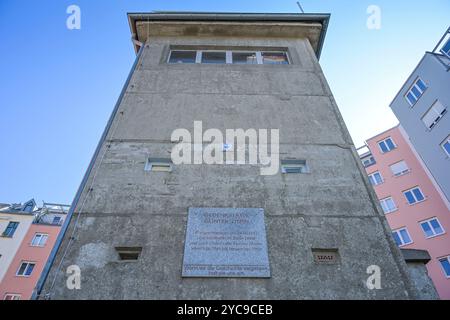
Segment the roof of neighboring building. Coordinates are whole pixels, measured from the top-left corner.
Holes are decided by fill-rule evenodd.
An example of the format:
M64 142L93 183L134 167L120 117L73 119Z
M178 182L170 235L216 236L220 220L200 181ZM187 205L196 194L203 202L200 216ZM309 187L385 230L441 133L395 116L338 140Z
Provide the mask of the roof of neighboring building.
M128 18L133 39L143 43L151 36L203 36L207 35L222 36L277 37L308 38L318 58L320 57L330 17L330 14L301 13L248 13L212 12L185 12L158 11L149 13L128 13ZM135 50L138 51L138 45L135 43ZM263 23L266 28L260 28Z

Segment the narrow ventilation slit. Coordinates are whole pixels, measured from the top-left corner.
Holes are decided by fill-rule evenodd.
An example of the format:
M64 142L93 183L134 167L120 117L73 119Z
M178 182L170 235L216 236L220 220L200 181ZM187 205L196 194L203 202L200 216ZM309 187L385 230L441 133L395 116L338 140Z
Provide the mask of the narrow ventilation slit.
M124 261L137 261L139 258L142 251L142 247L115 247L116 251L117 251L119 256L119 260Z

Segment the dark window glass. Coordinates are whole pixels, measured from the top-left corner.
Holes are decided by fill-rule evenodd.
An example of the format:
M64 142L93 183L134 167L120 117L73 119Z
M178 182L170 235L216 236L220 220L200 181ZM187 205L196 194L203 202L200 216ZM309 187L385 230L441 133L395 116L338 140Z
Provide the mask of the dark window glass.
M22 275L24 274L27 267L27 263L22 263L17 273L18 275Z
M202 63L219 64L225 64L226 62L226 53L224 52L202 52Z
M12 237L14 234L19 224L18 222L9 222L9 223L3 234L6 237Z
M169 62L170 63L195 63L196 61L196 51L171 51Z
M416 188L416 189L413 190L413 192L417 200L420 201L424 200L424 197L420 190Z
M418 99L419 97L420 99L421 93L417 88L415 85L412 89L412 91Z
M32 272L34 268L35 264L28 264L28 266L25 272L26 277L27 276L31 275Z
M397 232L393 232L392 234L397 245L400 246L402 245L402 242Z
M252 52L233 52L232 54L233 60L233 64L257 64L257 60L256 53Z
M439 260L442 266L447 277L450 277L450 263L448 259L449 258L447 258Z
M380 147L383 152L384 153L389 151L384 141L382 142L380 142L379 145Z
M418 87L422 90L422 92L426 90L427 88L424 82L420 79L418 79L417 83Z
M414 105L416 102L417 101L413 94L410 91L407 95L407 98L411 105Z
M388 146L390 150L396 149L395 148L395 146L392 140L390 139L388 139L387 138L386 143Z
M262 52L263 65L264 64L289 64L286 53L282 52Z
M430 237L434 235L434 234L429 225L428 222L425 222L421 224L422 228L425 233L427 237Z
M412 204L416 202L416 201L411 191L409 191L405 193L405 197L406 197L409 204Z

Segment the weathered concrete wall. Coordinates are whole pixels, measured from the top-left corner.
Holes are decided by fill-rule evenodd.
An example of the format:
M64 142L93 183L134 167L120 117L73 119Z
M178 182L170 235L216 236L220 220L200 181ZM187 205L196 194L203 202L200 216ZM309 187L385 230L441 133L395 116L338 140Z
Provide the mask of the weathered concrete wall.
M418 293L411 286L403 258L391 238L388 226L365 176L358 157L312 49L307 41L298 39L152 38L146 46L76 209L76 213L42 292L56 299L362 299L412 298ZM181 274L188 207L261 207L265 209L269 253L272 279L182 279ZM192 133L194 120L203 121L204 128L233 129L237 128L280 129L280 156L307 159L311 174L261 176L257 165L176 165L172 173L144 172L146 157L170 157L172 131L178 128L188 128ZM170 65L165 63L171 45L209 45L245 47L288 47L293 65ZM336 265L318 265L314 263L311 248L339 248L340 263ZM65 269L72 264L80 265L82 274L81 290L68 290L65 285ZM133 263L119 262L115 246L142 246L143 250L140 259ZM381 267L382 290L370 290L366 287L367 269L371 264ZM75 227L74 240L67 249L68 239ZM61 269L57 268L67 247Z

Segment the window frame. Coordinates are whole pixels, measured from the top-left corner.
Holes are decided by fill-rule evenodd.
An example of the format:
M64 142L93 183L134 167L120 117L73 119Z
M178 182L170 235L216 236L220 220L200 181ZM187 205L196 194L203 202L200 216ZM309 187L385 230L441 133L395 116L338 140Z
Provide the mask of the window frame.
M21 300L22 296L21 294L9 293L5 293L4 298L3 296L3 301L14 301ZM7 299L7 297L13 297L13 299ZM19 299L14 299L17 298Z
M411 170L409 166L408 165L405 160L400 160L402 161L398 161L390 165L389 164L389 168L394 177L400 177L411 172ZM392 166L396 165L400 163L403 162L405 165L407 169L404 170L396 174L392 169Z
M377 144L381 153L384 154L385 154L394 150L397 149L397 146L393 138L389 136L390 137L388 137L377 142ZM388 144L385 142L390 139L394 147L391 149L387 148L390 150L386 151L383 151L382 146L381 148L381 143L384 143L386 147L388 147Z
M408 204L410 205L414 205L422 202L426 200L427 199L425 195L419 186L418 186L411 188L402 192L406 199ZM418 189L420 192L423 198L422 200L418 200L416 195L414 194L413 190L416 190L414 189ZM410 203L407 196L405 195L410 191L413 197L416 201L412 203Z
M441 223L437 217L433 217L422 221L419 221L419 224L424 234L426 239L434 238L445 234L446 232ZM430 222L434 220L436 220L438 223L442 231L442 233L435 233L435 231ZM425 224L423 223L427 223L432 231L433 231L433 235L429 236L427 236L425 231L423 228L422 224Z
M37 232L39 233L35 233L30 244L30 246L35 247L45 247L46 244L48 240L49 236L48 234L44 233L43 233ZM33 244L37 236L40 236L40 239L38 243L37 244ZM45 238L45 242L43 244L41 243L44 236Z
M380 172L381 171L376 171L368 175L369 177L369 181L371 182L372 186L377 186L383 184L385 182L383 177ZM374 176L376 175L378 174L381 180L379 183L373 183L376 182Z
M379 200L381 206L385 215L392 213L398 210L398 207L394 200L395 199L391 196L389 196ZM384 203L389 199L390 199L394 205L394 208L391 210L387 212L385 211L383 206L382 203L383 201Z
M19 225L20 225L20 222L16 221L9 221L7 226L6 227L4 231L3 231L1 236L5 238L13 238L13 237L17 230ZM10 228L11 223L12 224L15 224L15 228ZM8 229L9 230L13 230L8 233L10 234L7 234ZM13 232L12 233L12 234L9 233Z
M417 77L413 83L406 92L404 96L406 101L407 101L410 106L410 107L414 107L427 90L428 89L428 85L421 77ZM415 99L415 102L413 103L408 99L408 95L411 93L414 97ZM418 84L420 80L424 85L425 87L426 88L422 90ZM420 96L417 97L413 90L415 88L420 92Z
M309 167L307 162L306 160L298 159L286 159L280 161L280 165L281 173L284 174L306 174L310 173Z
M168 64L174 65L181 64L190 64L227 65L290 65L292 64L288 50L243 50L238 50L204 49L170 49L166 62ZM171 56L174 51L187 52L196 52L196 58L194 63L176 63L170 62ZM233 63L233 53L252 53L256 54L256 64L243 64L241 63L237 64ZM203 52L225 52L225 63L203 63ZM270 64L264 63L263 57L263 53L282 53L286 58L287 63L277 64Z
M447 260L447 261L450 265L450 254L449 256L445 256L438 258L439 263L441 267L445 277L448 278L450 278L450 274L447 274L447 273L441 261L443 260Z
M450 153L445 147L446 144L448 143L450 147L450 135L442 141L440 145L443 150L447 156L448 157L450 157Z
M443 117L447 112L447 107L443 105L440 101L441 100L436 100L426 112L420 118L422 122L429 132L430 131L431 131ZM424 119L430 112L434 112L437 116L438 117L434 118L433 123L429 126L425 123ZM442 106L443 110L442 112L438 114L435 110L434 107L437 105L435 104L439 104Z
M21 262L18 269L17 268L16 275L18 277L27 277L25 278L31 277L32 274L36 266L36 262L28 261L21 261ZM23 264L26 264L26 266L23 274L19 274L19 272L21 269ZM34 266L32 268L30 274L26 275L27 271L31 264L32 265Z
M404 227L399 228L391 231L393 232L391 233L396 233L400 240L401 240L402 244L400 245L399 245L396 243L398 246L399 247L403 247L411 244L414 243L414 242L406 226ZM401 235L400 231L401 231L404 230L408 236L411 242L405 243L403 238ZM395 242L395 237L394 240Z

